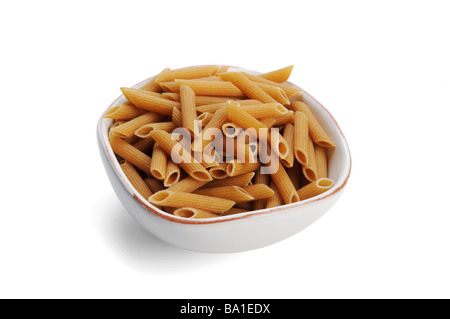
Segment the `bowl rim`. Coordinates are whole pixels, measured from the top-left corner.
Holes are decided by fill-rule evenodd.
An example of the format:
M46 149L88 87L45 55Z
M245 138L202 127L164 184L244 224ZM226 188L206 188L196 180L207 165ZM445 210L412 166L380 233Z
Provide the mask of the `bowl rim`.
M107 119L103 118L104 114L112 107L115 106L120 99L124 98L123 94L116 98L106 109L99 118L97 126L97 135L102 145L102 149L109 160L114 172L126 189L139 204L149 212L168 221L184 224L198 225L222 223L245 219L257 216L262 216L295 208L302 207L323 201L328 198L334 196L345 188L349 179L352 168L352 159L348 143L342 130L333 115L315 98L298 86L288 81L283 83L286 83L302 90L304 96L305 94L324 110L333 122L337 129L345 147L345 152L348 158L348 171L343 181L337 185L335 184L332 189L322 194L302 201L271 208L267 208L235 215L221 216L210 218L199 219L185 218L172 215L154 206L139 194L128 180L121 169L119 164L109 142L107 134L102 134L105 130L105 123ZM155 77L155 75L140 82L131 87L138 88ZM233 66L228 67L258 74L262 73Z

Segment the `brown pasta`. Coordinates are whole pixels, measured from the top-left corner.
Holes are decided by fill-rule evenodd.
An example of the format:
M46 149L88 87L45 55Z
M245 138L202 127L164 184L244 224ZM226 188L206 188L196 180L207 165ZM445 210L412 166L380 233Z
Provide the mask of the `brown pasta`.
M182 218L217 218L289 204L317 196L334 187L334 182L328 178L328 148L336 147L308 105L303 102L303 91L287 82L293 70L291 66L258 75L232 71L226 66L207 65L162 71L139 88L121 88L123 95L129 101L106 110L104 117L110 123L109 138L111 147L126 177L138 193L152 204L169 214ZM188 134L180 134L179 128L187 129Z

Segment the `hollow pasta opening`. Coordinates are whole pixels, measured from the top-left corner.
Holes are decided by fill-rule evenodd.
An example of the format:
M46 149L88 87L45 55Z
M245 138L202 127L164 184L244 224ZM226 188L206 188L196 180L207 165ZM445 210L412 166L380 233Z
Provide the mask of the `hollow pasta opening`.
M280 114L284 114L283 115L288 113L288 111L282 104L278 104L276 108L278 112L279 110Z
M280 155L280 156L284 158L285 157L288 155L288 147L285 143L281 142L280 144L279 142L278 148Z
M303 164L307 162L307 159L306 154L299 150L297 150L295 154L296 154L296 157L299 162Z
M317 181L317 185L320 187L324 187L327 188L332 186L333 185L333 181L329 179L325 178L322 178Z
M295 192L293 192L290 199L290 203L299 202L300 200L299 195Z
M167 185L171 185L175 183L177 180L179 176L179 173L178 172L174 172L170 174L166 179L166 183Z
M161 202L167 199L171 194L170 192L165 191L161 191L157 193L156 193L153 195L151 197L152 200L157 202Z
M235 169L235 165L232 161L232 163L229 163L227 167L227 174L230 176L232 176L232 172L233 173Z
M194 216L195 214L196 213L189 209L179 209L178 211L177 209L176 216L187 218L190 218Z
M311 169L310 168L306 168L304 171L304 173L308 180L316 180L316 176L315 172Z
M228 175L226 171L222 169L214 169L216 170L211 170L210 173L213 177L213 178L218 179L222 179L227 177Z
M156 178L161 180L162 179L164 178L163 174L160 172L156 170L151 170L151 174Z
M210 179L210 175L208 173L199 171L195 171L194 173L193 171L193 176L197 179L201 181L209 181Z

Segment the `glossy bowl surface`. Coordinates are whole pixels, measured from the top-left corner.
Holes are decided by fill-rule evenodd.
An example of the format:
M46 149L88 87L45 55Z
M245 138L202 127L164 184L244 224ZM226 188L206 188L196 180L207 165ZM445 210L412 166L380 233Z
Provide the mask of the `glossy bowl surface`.
M326 213L342 194L350 175L351 167L351 157L348 145L343 133L338 124L329 111L305 91L302 100L309 105L320 123L336 144L336 148L328 153L329 169L329 177L335 181L334 187L321 195L300 202L269 209L265 209L241 214L215 218L199 219L188 219L175 216L165 212L155 207L134 190L122 171L109 143L108 136L108 131L113 122L111 119L104 119L102 113L97 126L97 137L99 149L104 166L112 186L121 202L131 216L143 227L148 231L166 242L186 249L203 252L234 252L250 250L273 244L294 235L313 223ZM105 111L126 101L125 97L121 94ZM135 89L141 87L151 79L151 78L134 85ZM258 74L258 72L244 70L250 73ZM238 70L243 70L239 68L232 68Z

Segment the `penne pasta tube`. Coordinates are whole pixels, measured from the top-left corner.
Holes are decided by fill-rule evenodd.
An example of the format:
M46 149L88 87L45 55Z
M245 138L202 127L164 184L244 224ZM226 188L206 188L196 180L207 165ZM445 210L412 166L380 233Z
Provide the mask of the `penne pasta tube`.
M160 87L162 88L165 93L174 93L179 95L180 85L174 81L170 81L172 82L163 82L159 83ZM180 100L176 101L179 102Z
M227 110L227 106L224 106L214 114L213 118L210 121L203 129L204 132L208 132L209 129L218 129L220 130L224 124L228 121ZM210 140L206 139L204 135L202 135L202 140L200 141L194 141L191 145L191 149L195 152L199 152L203 153L205 149L211 142ZM238 102L233 102L230 101L230 103L234 104Z
M239 214L247 212L247 210L236 208L235 209L234 207L229 210L221 214L220 216L225 216Z
M252 116L257 119L269 118L273 117L274 118L282 116L288 114L289 110L279 103L266 103L260 104L244 105L240 104L243 110L244 110Z
M150 171L151 174L156 178L160 180L164 180L166 171L167 163L167 156L163 149L160 147L158 143L154 143L153 147L152 160Z
M227 100L226 102L210 104L198 106L197 105L196 110L197 112L206 113L204 112L214 113L222 107L227 105ZM252 99L247 99L243 100L238 101L241 106L249 105L262 104L262 102Z
M153 194L139 174L133 165L127 161L120 162L120 166L128 179L133 186L140 195L147 200L152 194Z
M227 173L227 168L228 164L226 163L220 163L218 166L212 167L209 171L211 175L214 179L223 179L229 177Z
M310 136L308 136L307 153L308 160L308 164L302 166L303 175L305 176L307 180L311 182L317 179L318 179L317 170L317 165L315 157L314 148L314 144Z
M175 184L179 181L181 174L180 167L176 164L170 159L168 159L167 163L165 176L164 181L164 185L165 187L169 187Z
M271 208L280 206L284 204L283 201L283 199L274 182L271 182L270 184L270 188L274 191L274 195L271 197L267 199L265 208Z
M173 70L167 69L163 71L155 78L155 82L158 83L172 81L175 79L192 79L212 76L212 75L216 74L220 67L213 65L209 65L207 66L198 66L182 68Z
M141 170L146 173L150 173L150 169L152 160L149 156L142 152L137 149L120 138L116 136L112 135L110 138L110 144L115 154L121 157Z
M264 118L259 121L268 128L270 129L271 128L275 125L276 122L276 118L272 118L273 117L269 118Z
M180 208L173 211L173 215L180 217L196 219L218 217L219 215L204 211L204 210L197 209L188 207L183 207L185 208Z
M270 175L268 174L263 174L262 175L261 170L257 170L253 181L255 185L260 184L268 185L270 181ZM253 204L253 209L256 210L264 209L266 207L266 203L267 199L258 199L260 200L255 200Z
M210 77L205 77L193 79L193 80L208 81L224 81L218 76L208 76Z
M333 180L326 178L320 178L299 189L297 192L301 200L303 200L320 195L330 189L334 186L334 184Z
M223 187L210 188L206 188L197 190L193 193L197 194L214 197L222 198L234 201L236 203L240 203L244 202L253 201L255 198L242 188L237 186L221 186Z
M159 122L157 123L153 123L144 125L140 127L136 130L134 134L139 137L145 139L150 138L150 133L154 130L162 130L167 132L170 133L175 129L175 124L172 122Z
M222 125L222 131L224 135L228 138L234 138L238 136L242 130L242 129L232 122L229 122Z
M257 171L260 166L260 162L254 163L240 163L235 159L228 163L227 168L227 174L232 177L246 173Z
M226 73L219 74L220 77L226 81L231 82L235 86L249 98L258 100L264 103L276 103L277 101L268 94L245 76L241 73L237 72L228 72Z
M260 83L251 81L253 83L258 87L268 94L270 96L276 101L282 104L286 104L289 105L290 103L289 97L287 95L284 91L284 90L278 87L268 84L264 83Z
M150 189L152 193L155 193L165 189L164 185L163 184L160 180L150 177L144 179L144 181L149 189Z
M151 150L153 146L154 140L151 138L146 138L144 139L140 139L132 144L131 145L140 151L144 153L145 153Z
M146 113L141 115L116 127L112 128L110 132L114 135L124 138L133 136L136 130L144 125L161 121L164 117L163 115L151 112Z
M314 151L316 163L317 171L317 177L318 179L323 178L327 178L328 176L327 161L327 149L316 144L314 146Z
M173 122L175 127L181 127L182 125L182 119L181 110L175 107L173 109L172 118L172 122Z
M227 72L227 70L231 67L229 66L219 66L219 68L217 72L215 73L217 74L225 72Z
M125 121L131 120L147 112L132 105L124 104L121 105L113 107L107 111L103 117L108 118L120 120L127 120Z
M211 181L212 178L208 171L200 164L195 162L191 155L187 150L183 150L182 147L177 152L176 149L180 146L178 142L172 139L170 134L164 131L160 130L152 131L150 136L154 139L172 160L179 165L192 177L199 180L204 181Z
M288 110L290 111L284 115L274 118L275 120L274 126L289 124L294 124L294 117L295 119L294 113L292 110Z
M182 126L188 130L193 133L197 133L197 129L195 127L195 121L197 117L196 112L195 95L191 88L182 84L180 87L180 98L181 108L182 122Z
M259 83L267 84L281 88L286 93L288 97L290 97L296 94L303 92L302 90L286 84L282 84L265 79L261 77L242 72L247 78L254 82Z
M162 96L163 98L178 102L180 102L180 95L177 93L168 92L164 92L163 94L162 92Z
M253 184L255 185L247 186L243 187L244 190L254 198L254 200L260 200L269 198L273 196L274 195L274 191L268 186L263 184Z
M160 114L167 115L172 115L173 107L180 108L180 104L181 103L162 98L162 94L154 95L158 93L155 93L137 89L129 88L122 87L121 89L125 97L133 103L137 107L149 111Z
M322 127L310 109L308 105L302 102L293 102L290 107L296 112L299 111L304 113L308 119L309 134L315 143L323 147L332 148L330 147L335 147L334 143Z
M285 169L282 165L279 165L278 169L275 173L271 174L272 181L273 181L281 195L285 204L289 204L294 202L298 202L300 200L296 190Z
M196 107L201 106L220 103L225 103L229 100L237 100L237 98L236 97L220 96L206 96L196 95L195 99L196 101Z
M204 188L208 188L226 186L237 186L242 187L247 186L255 175L254 171L249 173L242 174L234 177L230 177L223 179L219 179L206 183L200 187ZM182 182L181 180L178 184Z
M277 155L281 158L285 158L289 151L288 145L284 139L280 134L273 131L269 134L267 126L256 119L247 112L241 107L234 104L229 103L227 107L228 113L228 118L236 124L242 128L250 133L254 132L259 140L261 132L266 132L264 137L265 141L270 144L272 141L276 144L271 147ZM251 128L253 130L247 130ZM272 140L272 134L274 138Z
M294 130L295 128L294 137L294 155L298 162L305 166L309 165L308 149L308 145L310 137L308 131L308 120L306 115L302 112L297 111L295 113Z
M193 178L189 176L170 186L167 190L175 192L184 192L191 193L203 186L207 184L209 182L204 181L200 181Z
M286 167L288 168L293 167L294 161L294 151L293 153L294 147L294 126L291 124L286 124L284 127L283 133L283 137L287 143L289 149L288 154L285 159L280 159L281 163Z
M179 85L187 85L193 90L196 95L218 96L237 97L246 97L236 86L229 82L223 81L210 81L188 80L180 80L178 79L174 81Z
M200 195L191 193L176 192L164 190L149 196L149 202L155 205L181 208L184 207L189 207L204 210L213 213L219 214L224 212L230 209L236 202L229 200L216 197Z
M269 72L259 75L259 77L272 81L279 83L286 82L289 78L293 69L294 65L291 65L286 67Z
M209 123L214 116L214 114L212 113L206 112L201 114L197 117L197 121L199 121L201 126L204 127Z

